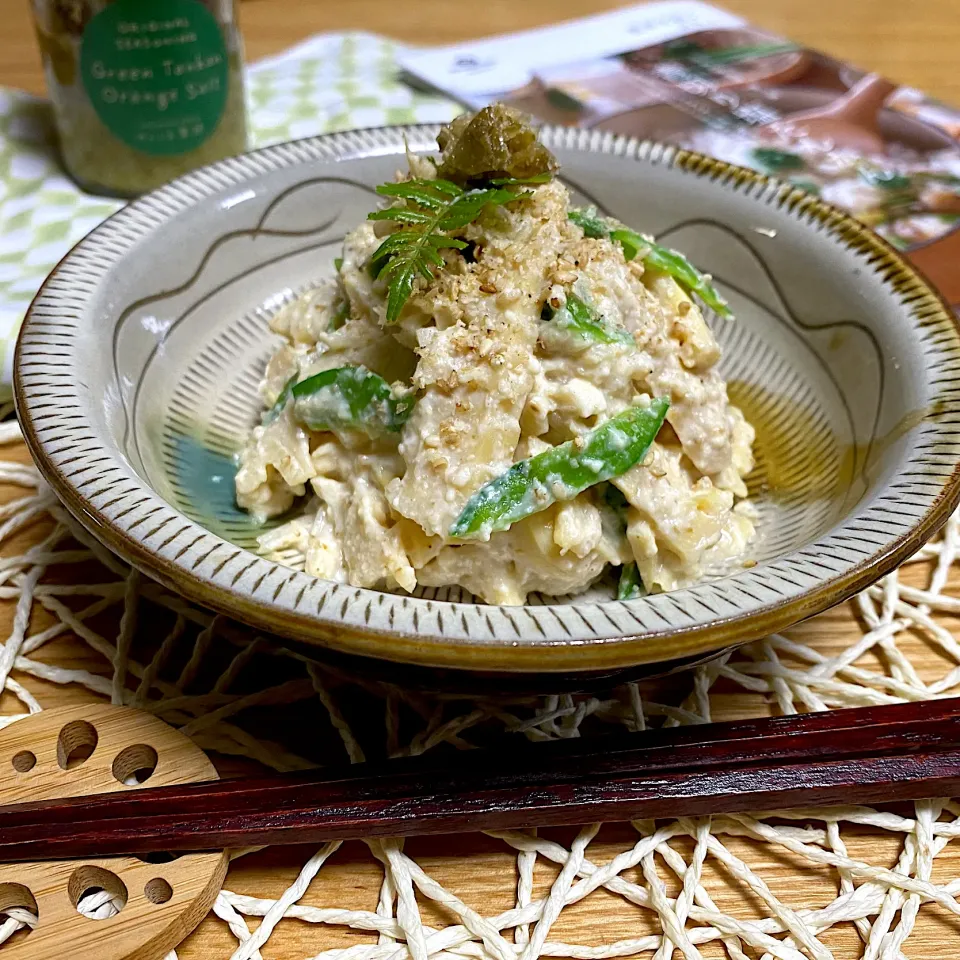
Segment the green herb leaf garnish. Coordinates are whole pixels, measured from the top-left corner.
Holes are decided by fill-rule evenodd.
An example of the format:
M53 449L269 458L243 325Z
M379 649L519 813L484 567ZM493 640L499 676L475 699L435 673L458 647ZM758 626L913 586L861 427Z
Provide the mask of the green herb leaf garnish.
M790 152L768 147L756 147L751 152L752 158L756 164L766 171L773 173L784 171L799 170L805 168L805 160L800 156Z
M603 499L606 504L626 520L626 513L629 503L621 490L613 484L607 484L603 491Z
M548 182L552 179L552 173L546 172L527 177L521 178L508 177L496 178L489 181L493 186L517 186L538 184L542 184Z
M816 196L819 196L821 192L820 186L816 183L812 181L799 178L790 178L789 181L792 185Z
M297 375L293 375L285 384L273 405L262 415L261 420L262 425L266 425L273 422L282 412L291 396L293 388L297 381Z
M760 43L752 45L743 45L718 48L709 48L690 40L676 40L664 45L663 59L691 60L709 64L721 64L736 63L746 60L757 59L795 51L799 48L795 44L787 42Z
M551 86L546 88L545 94L546 98L551 105L565 111L580 112L584 110L584 105L580 100L558 87Z
M654 244L635 231L625 228L612 230L609 237L619 244L623 250L625 259L630 261L643 251L648 251L652 249ZM646 252L642 258L646 261Z
M718 49L705 49L694 54L691 58L703 65L719 66L757 59L793 52L799 49L794 43L768 43L763 44L736 46Z
M406 200L406 207L392 207L370 213L368 219L378 221L391 221L409 227L393 233L384 240L371 257L370 266L373 275L386 281L388 289L385 323L396 323L403 307L411 294L417 276L433 279L435 269L444 266L444 261L439 251L444 248L464 249L468 245L465 241L448 236L446 232L461 228L475 221L487 205L505 205L530 194L511 191L501 187L467 192L452 182L441 179L433 180L416 179L403 182L386 184L376 187L381 195Z
M618 586L617 595L617 599L623 601L637 598L643 594L643 587L636 562L630 562L622 566Z
M625 227L617 227L599 216L595 210L571 210L568 214L568 219L580 226L586 236L596 238L608 237L622 246L625 259L629 261L640 255L646 264L670 275L688 292L696 295L720 316L726 319L733 318L729 306L713 285L710 279L698 271L681 253L664 247Z
M644 258L645 263L670 275L688 292L696 295L722 318L731 320L733 315L727 303L715 288L711 280L699 271L680 253L653 243Z
M573 499L585 489L624 473L642 460L661 427L670 404L666 397L652 400L648 407L632 407L608 420L581 438L577 445L571 440L517 463L479 489L468 501L448 533L452 538L488 540L491 533L507 529L515 522L547 508L555 502Z
M910 189L913 185L910 177L895 171L869 166L859 166L858 171L859 178L869 185L891 191L901 191Z
M620 343L634 345L635 341L631 333L625 329L607 323L582 299L573 292L567 292L565 305L555 310L546 302L541 314L541 318L554 322L584 340L596 343Z
M343 299L333 314L329 326L329 330L334 331L340 328L346 323L350 316L350 306L349 301Z
M294 418L309 429L319 431L340 429L361 430L372 436L384 432L398 432L410 415L417 401L414 394L397 395L382 377L362 366L349 365L323 371L293 385L290 392L294 405Z
M912 174L914 180L922 182L932 181L938 183L946 184L955 188L960 187L960 177L946 172L933 170L934 171L917 171Z
M574 209L569 211L568 216L569 220L581 227L586 237L595 239L606 238L610 236L611 226L592 209L586 210L580 210Z

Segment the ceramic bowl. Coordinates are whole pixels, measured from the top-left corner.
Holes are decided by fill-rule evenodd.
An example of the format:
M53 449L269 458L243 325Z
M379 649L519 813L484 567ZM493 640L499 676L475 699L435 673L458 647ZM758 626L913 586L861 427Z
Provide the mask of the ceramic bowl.
M535 597L525 607L488 607L452 588L400 595L322 581L260 558L251 551L257 531L232 502L232 456L259 415L258 379L274 344L267 317L297 291L332 270L342 238L376 204L373 188L403 165L404 140L418 152L434 149L436 128L410 127L332 135L278 146L203 168L129 205L86 237L52 273L31 307L17 347L16 394L25 437L44 475L80 522L130 562L196 601L273 632L352 654L438 667L485 671L595 673L667 661L688 661L788 626L845 599L900 563L938 529L958 501L960 331L944 303L899 255L856 221L798 189L687 151L592 131L547 128L542 136L563 162L563 175L576 196L679 249L714 276L737 314L735 322L712 321L723 350L722 370L734 398L757 428L757 466L749 485L760 517L751 566L671 593L620 602L599 588L577 597Z

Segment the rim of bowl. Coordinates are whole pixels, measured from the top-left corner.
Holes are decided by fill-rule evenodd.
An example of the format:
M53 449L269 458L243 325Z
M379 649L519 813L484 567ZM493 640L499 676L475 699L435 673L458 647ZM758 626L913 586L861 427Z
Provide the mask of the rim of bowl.
M700 585L634 600L510 607L417 598L318 580L230 544L190 519L152 490L130 467L126 469L132 492L145 493L139 504L168 510L188 531L216 542L204 558L223 545L268 567L257 587L276 571L305 578L343 597L339 613L305 612L277 600L287 583L279 584L271 602L227 587L177 561L162 556L131 533L121 517L110 517L83 495L54 459L35 422L29 391L39 373L24 373L25 342L52 287L71 282L63 277L110 228L146 214L148 229L134 223L124 239L131 244L180 211L183 195L203 198L258 177L263 172L311 161L350 160L374 149L394 151L410 139L414 148L429 148L440 124L411 124L332 133L276 144L197 168L121 208L82 238L55 266L32 301L18 336L14 361L14 395L25 442L42 475L74 517L89 532L138 569L192 601L274 634L356 655L431 667L510 673L588 673L685 658L754 640L792 625L844 601L900 565L938 531L960 502L960 441L949 472L920 518L901 534L889 537L860 561L849 563L794 597L684 625L577 638L555 611L552 635L531 615L528 636L518 629L511 613L623 607L686 594ZM864 258L910 314L949 327L953 350L960 359L960 320L922 273L893 247L847 213L794 186L752 170L672 145L594 130L545 125L540 134L548 146L592 153L614 153L636 162L668 166L741 192L759 193L796 218L810 219ZM503 613L514 626L513 635L480 640L449 637L419 626L418 611L442 628L442 608L467 620L464 610ZM371 606L388 601L413 610L414 632L369 626ZM720 582L738 581L822 544L872 508L869 503L846 516L834 529L801 548ZM342 620L349 606L366 598L367 622L362 625ZM122 455L90 431L88 438L109 460L122 460ZM84 310L83 295L70 304L78 318ZM157 211L166 208L167 217L157 222ZM122 257L113 245L111 263ZM605 614L618 632L621 625ZM582 616L589 631L597 629ZM168 204L179 194L181 203Z

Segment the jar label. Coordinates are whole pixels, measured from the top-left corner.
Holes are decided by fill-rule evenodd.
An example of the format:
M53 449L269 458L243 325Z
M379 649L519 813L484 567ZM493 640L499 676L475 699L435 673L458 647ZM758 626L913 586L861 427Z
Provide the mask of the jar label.
M195 149L213 133L225 109L229 83L227 53L221 29L212 13L197 0L117 0L98 13L83 30L80 63L83 85L98 116L111 132L129 146L151 155L176 155Z

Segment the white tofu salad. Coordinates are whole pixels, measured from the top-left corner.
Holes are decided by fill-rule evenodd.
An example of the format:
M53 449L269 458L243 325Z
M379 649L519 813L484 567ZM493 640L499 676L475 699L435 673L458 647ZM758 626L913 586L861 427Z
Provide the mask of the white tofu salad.
M715 367L721 353L701 309L730 314L711 282L680 254L591 209L574 209L555 160L517 111L498 104L459 118L441 132L439 159L409 156L409 171L377 189L386 202L345 238L335 277L320 283L272 317L271 327L284 341L269 361L260 387L266 410L241 452L236 484L237 503L260 519L284 515L285 521L259 537L261 553L320 578L371 588L401 590L458 585L489 604L524 604L531 591L553 596L579 593L603 577L612 577L620 599L687 586L721 562L743 556L754 526L744 478L752 468L753 429L730 400Z

